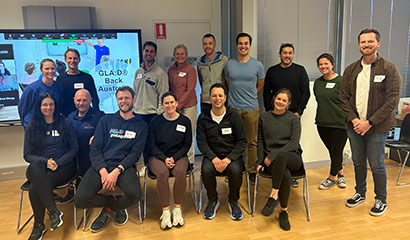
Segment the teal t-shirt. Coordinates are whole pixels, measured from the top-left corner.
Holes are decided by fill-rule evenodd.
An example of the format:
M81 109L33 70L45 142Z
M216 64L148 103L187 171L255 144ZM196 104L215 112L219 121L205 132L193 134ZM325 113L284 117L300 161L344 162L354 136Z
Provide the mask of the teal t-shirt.
M242 63L237 60L237 58L230 59L225 66L225 76L229 78L229 84L228 105L238 110L245 111L251 110L259 108L257 96L257 81L265 77L264 67L261 62L251 57L246 63Z

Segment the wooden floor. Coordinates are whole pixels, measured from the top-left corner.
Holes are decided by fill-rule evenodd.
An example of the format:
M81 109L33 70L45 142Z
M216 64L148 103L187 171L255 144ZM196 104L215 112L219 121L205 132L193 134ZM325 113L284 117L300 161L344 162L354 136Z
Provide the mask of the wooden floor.
M139 224L137 207L133 207L128 210L130 217L129 222L124 226L117 226L111 222L101 233L92 233L88 230L74 230L73 219L72 203L58 206L64 213L64 225L53 232L47 231L45 239L146 239L231 239L235 240L248 239L393 239L410 239L410 186L396 186L395 181L399 171L399 167L388 167L388 209L385 215L380 217L373 217L368 214L374 202L373 186L371 172L368 175L368 190L367 200L355 208L346 208L343 202L354 193L354 182L353 165L345 165L345 175L348 187L344 190L337 187L327 190L318 190L318 183L328 175L328 168L307 169L309 181L311 222L307 222L302 196L302 187L292 188L289 204L289 213L292 230L287 232L280 229L278 225L278 214L277 209L272 217L263 217L260 212L266 201L265 197L270 190L270 183L269 179L263 179L260 186L257 199L257 210L253 217L244 210L244 219L238 222L230 220L227 202L227 185L222 178L218 178L218 189L221 206L214 220L206 220L195 212L187 190L183 206L183 213L185 221L185 226L164 231L160 230L158 222L161 212L156 194L154 180L148 180L148 207L147 217L143 224ZM31 231L32 222L18 235L16 229L20 192L19 187L26 179L0 181L0 233L1 239L27 239ZM23 204L23 218L27 218L31 214L31 210L27 193L25 192ZM247 206L246 187L242 185L240 205ZM402 181L410 181L410 168L406 167ZM99 213L99 209L95 209L92 215L91 220ZM195 176L198 184L199 176L199 170ZM78 220L83 210L78 210ZM395 164L391 160L385 164ZM48 216L45 223L48 225Z

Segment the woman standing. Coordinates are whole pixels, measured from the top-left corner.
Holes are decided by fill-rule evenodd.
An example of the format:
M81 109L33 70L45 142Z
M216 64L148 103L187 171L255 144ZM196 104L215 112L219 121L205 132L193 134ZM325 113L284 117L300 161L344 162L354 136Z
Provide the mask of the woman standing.
M272 189L267 202L262 211L263 216L271 216L275 208L280 202L281 210L279 216L279 226L284 230L290 230L290 223L288 217L288 210L287 205L289 197L291 182L291 172L297 172L302 166L301 150L299 143L301 132L301 128L299 118L293 113L287 110L291 103L291 92L287 89L280 89L273 98L273 110L271 111L262 113L259 120L257 148L258 152L257 172L263 171L272 176Z
M188 168L188 164L187 154L192 142L192 133L190 120L186 117L176 111L178 104L176 96L172 92L167 92L162 95L161 100L162 106L165 111L162 115L157 116L151 121L149 129L149 148L152 156L149 160L149 169L157 176L157 192L163 212L162 213L160 227L165 230L174 226L179 227L184 225L181 209L186 186L186 172ZM172 213L172 223L171 220L171 213L169 209L170 191L168 180L171 172L175 179L173 191L174 193L174 207Z
M168 69L169 85L170 91L174 94L179 101L178 104L177 111L188 117L191 122L191 127L193 135L195 133L197 117L197 98L195 88L196 87L197 75L195 68L187 62L188 51L185 45L180 44L174 47L173 55L175 59L175 63ZM192 141L191 147L188 153L188 158L190 163L194 163L194 147Z
M315 81L313 90L317 101L316 122L319 135L329 152L331 163L330 173L327 179L323 180L319 186L320 190L328 189L336 185L341 188L345 188L346 186L345 179L343 175L343 169L342 165L343 161L343 151L347 138L347 132L345 124L345 115L342 110L339 98L339 94L342 78L343 77L333 71L335 63L333 56L327 53L323 53L317 59L317 63L319 70L323 75Z
M58 108L54 99L49 93L42 93L38 97L34 106L34 111L32 119L25 131L24 146L24 158L29 164L26 173L27 178L30 182L29 191L29 196L34 215L34 226L31 234L28 240L33 240L42 239L43 235L47 230L44 223L44 215L46 209L50 219L50 232L63 224L62 217L63 213L57 209L53 195L53 188L66 182L74 176L77 171L75 157L78 150L77 138L70 122L59 114Z

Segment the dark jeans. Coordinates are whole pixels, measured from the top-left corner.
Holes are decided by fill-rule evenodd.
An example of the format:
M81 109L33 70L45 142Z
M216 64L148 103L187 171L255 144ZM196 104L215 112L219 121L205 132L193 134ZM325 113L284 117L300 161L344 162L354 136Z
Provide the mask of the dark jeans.
M148 138L147 140L143 151L144 165L146 166L148 165L148 161L150 157L150 153L148 145ZM151 121L154 117L159 116L156 114L136 114L138 115L146 122L149 127Z
M384 163L384 150L387 136L387 132L377 133L367 133L363 136L359 135L352 129L348 129L347 133L349 138L352 154L352 159L354 163L355 177L356 184L355 188L357 193L359 193L363 196L365 196L367 188L366 189L367 169L367 161L368 161L372 172L374 185L375 198L386 202L387 194L386 186L387 180L386 169Z
M124 195L118 196L117 200L111 195L98 194L102 187L101 178L100 174L92 167L86 172L78 188L77 193L75 199L75 205L80 208L106 207L110 207L114 211L118 211L129 207L135 204L140 200L142 195L140 186L139 179L136 174L136 168L128 168L118 176L116 187L117 186L123 191Z
M296 153L292 152L279 152L276 156L275 160L271 163L269 167L264 166L264 171L272 176L272 188L279 190L278 194L280 202L282 208L286 208L288 201L290 192L291 178L291 172L295 172L301 168L302 164L302 159L300 155Z
M326 127L321 126L317 126L318 132L320 137L322 141L325 145L329 152L330 157L331 161L330 175L336 176L338 172L342 169L343 157L343 150L346 143L347 137L347 131L346 129Z
M36 162L32 163L31 162L26 171L27 178L30 182L29 192L29 196L35 219L35 223L43 223L44 219L45 209L50 209L50 207L56 207L53 195L53 190L56 186L61 185L65 183L73 177L76 172L76 166L73 161L73 165L58 167L56 171L52 171L48 169L44 163Z
M240 196L240 190L242 182L242 177L244 164L242 158L231 162L223 172L221 173L216 170L211 160L204 158L202 164L201 172L203 183L207 191L208 201L217 201L218 197L218 194L216 190L216 176L229 176L229 192L228 199L231 203L231 201L238 201Z

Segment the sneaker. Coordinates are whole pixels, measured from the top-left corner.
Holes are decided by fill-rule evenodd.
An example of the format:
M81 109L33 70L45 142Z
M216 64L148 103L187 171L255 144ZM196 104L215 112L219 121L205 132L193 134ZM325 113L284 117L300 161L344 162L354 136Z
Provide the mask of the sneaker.
M288 212L286 211L281 211L279 215L279 224L280 228L287 231L291 229L290 224L288 216Z
M115 215L115 224L121 226L126 224L128 220L128 214L126 209L122 209L122 210L117 211Z
M144 177L145 175L146 170L146 166L143 166L139 171L139 175L140 177Z
M184 220L182 216L181 208L174 208L172 214L173 226L178 227L182 227L184 224Z
M229 208L232 221L233 220L240 220L244 217L243 216L242 212L239 206L237 201L233 201L229 203Z
M318 188L321 190L324 190L329 189L335 186L336 182L335 181L328 178L324 180L323 180L319 186Z
M261 213L265 216L269 216L273 214L274 210L279 203L279 200L271 197L269 197Z
M209 220L214 218L216 214L216 212L219 207L219 201L210 201L212 202L208 202L208 204L204 212L204 216L202 216L206 219L210 219Z
M67 192L66 196L62 197L58 202L61 204L66 204L72 202L74 199L74 190L70 189Z
M355 193L350 199L347 199L345 203L347 207L351 207L351 208L356 206L365 200L365 197L363 196L359 193Z
M251 173L250 175L249 173L249 178L250 184L254 185L255 184L256 174L257 173Z
M44 223L40 223L38 224L34 223L33 229L28 239L29 240L40 240L42 239L44 234L47 230Z
M372 207L370 211L370 215L375 216L380 216L384 214L387 208L387 203L384 202L376 198L374 206Z
M62 212L57 209L52 212L49 212L50 224L50 231L52 231L59 227L63 224L62 215L63 217L63 212Z
M340 188L346 188L346 184L344 176L339 176L337 182L337 186Z
M112 219L111 214L105 209L107 208L102 208L100 213L93 221L90 227L91 232L93 232L95 233L100 231L105 228L105 227L110 220Z
M53 195L54 201L58 201L62 199L61 196L60 196L56 193L53 192Z
M172 228L173 224L172 226L171 217L171 213L168 208L168 210L163 211L161 216L160 219L161 220L160 225L161 229L166 230Z
M291 181L291 186L295 188L296 188L300 185L299 184L297 180L298 179L292 178Z

